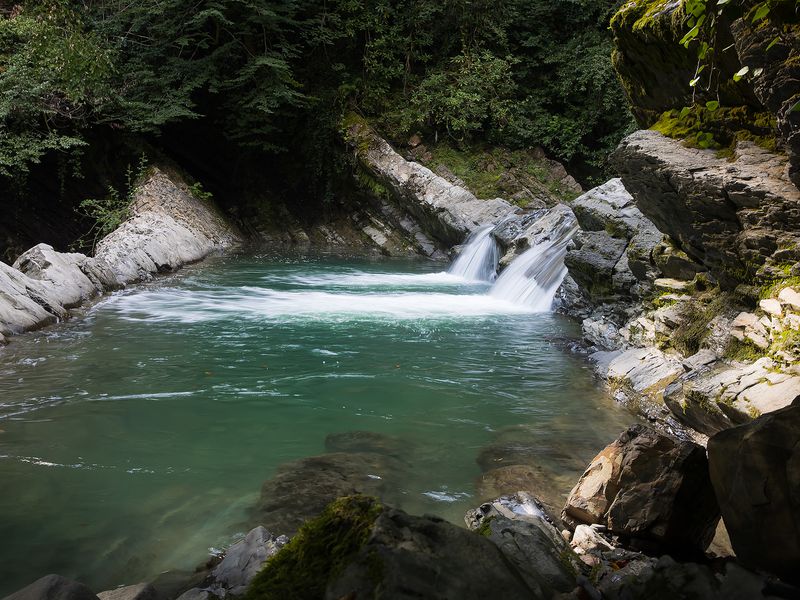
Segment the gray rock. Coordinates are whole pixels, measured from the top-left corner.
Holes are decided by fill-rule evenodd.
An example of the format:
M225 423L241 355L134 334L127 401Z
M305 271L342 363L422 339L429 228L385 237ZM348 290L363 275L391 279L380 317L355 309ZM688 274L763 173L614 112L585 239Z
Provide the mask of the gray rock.
M275 537L266 530L262 525L250 531L243 539L229 547L222 561L212 572L214 582L209 589L218 596L224 597L228 595L238 596L244 593L252 580L259 571L267 559L279 551L289 540L286 536ZM100 599L103 600L128 600L120 598Z
M98 600L97 596L85 585L55 574L51 574L43 577L22 589L8 596L2 600Z
M570 274L577 284L596 302L612 299L619 291L614 285L613 279L615 267L627 248L628 242L624 239L614 238L604 231L586 232L580 231L574 238L574 248L568 250L565 259Z
M193 588L181 594L176 600L208 600L211 598L211 594L206 590L198 588Z
M709 440L708 449L711 478L732 544L738 558L744 565L764 570L796 583L800 580L800 528L797 518L800 507L800 403L761 417L749 424L721 431Z
M587 192L569 203L583 231L604 231L615 237L630 239L641 230L652 227L652 223L647 220L637 207L633 198L624 187L621 179L615 178Z
M150 279L155 273L176 269L184 264L202 259L212 252L229 247L238 242L238 233L206 202L193 197L188 191L186 184L155 169L145 183L138 189L131 207L131 218L99 242L95 258L75 253L59 253L47 244L40 244L20 255L13 268L0 262L0 334L5 337L39 328L69 317L69 309L81 305L96 296L129 283Z
M701 265L689 258L687 254L678 248L667 238L653 248L653 260L656 266L666 278L691 281L697 273L704 272L706 269Z
M367 542L352 561L327 587L325 598L331 600L346 598L390 598L399 600L425 598L455 598L467 600L482 600L488 598L519 599L548 598L548 595L537 595L524 578L495 544L487 538L433 517L414 517L393 509L387 509L376 519Z
M580 524L598 524L606 526L611 533L620 535L651 548L666 549L683 553L702 552L713 538L719 516L719 511L709 477L705 451L701 446L673 438L643 425L634 425L596 456L571 492L561 517L574 527Z
M354 123L345 137L356 152L360 162L367 171L392 192L397 202L417 220L427 235L449 246L460 244L474 230L489 223L498 223L506 217L520 210L502 199L481 200L465 188L455 185L418 163L406 160L364 123Z
M795 247L800 241L800 192L786 177L787 159L749 143L739 144L734 162L717 157L713 151L693 149L651 130L637 132L624 139L612 157L626 187L635 198L638 208L663 232L667 234L694 260L706 267L725 285L735 286L734 272L739 279L752 277L760 265L781 263L778 248Z
M97 595L100 600L158 600L159 596L155 588L147 582L118 588L98 593Z
M751 364L732 365L722 361L713 362L676 380L667 387L664 394L665 404L679 421L708 436L728 428L747 423L759 416L788 406L800 393L800 376L776 371L774 362L768 358L762 358Z

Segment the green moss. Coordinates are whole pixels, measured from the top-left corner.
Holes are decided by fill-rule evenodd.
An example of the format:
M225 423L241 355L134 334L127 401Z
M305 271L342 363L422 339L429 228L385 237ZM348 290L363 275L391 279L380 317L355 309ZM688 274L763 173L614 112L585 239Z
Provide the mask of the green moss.
M696 106L680 110L672 110L664 112L659 119L651 128L670 138L683 140L685 144L691 147L716 149L721 157L732 157L737 143L741 141L749 141L773 152L777 150L776 125L775 115L765 112L758 112L748 107L721 107L713 111L704 106Z
M479 198L485 199L501 197L513 202L512 196L523 189L529 189L535 193L537 190L557 201L564 202L574 199L577 194L563 185L551 175L551 170L546 159L539 158L529 151L523 150L509 150L498 146L466 145L455 147L445 143L439 143L426 149L429 154L418 159L434 171L441 165L447 168L457 177ZM523 200L515 202L524 208L527 203Z
M336 500L325 509L321 515L303 525L294 538L279 552L272 557L250 585L244 600L282 600L323 598L328 583L340 573L367 542L373 525L383 509L376 499L363 496L353 496ZM380 573L382 566L370 562L370 572Z
M476 529L476 533L483 536L488 537L491 535L491 523L494 518L495 517L491 516L484 519L480 526Z
M735 338L731 337L724 351L723 356L728 359L748 363L752 363L764 356L764 352L756 346L747 340L741 341Z
M682 26L683 16L682 9L669 11L671 0L632 0L622 5L618 12L611 18L611 26L616 30L620 29L635 32L650 31L657 32L666 28L675 36Z

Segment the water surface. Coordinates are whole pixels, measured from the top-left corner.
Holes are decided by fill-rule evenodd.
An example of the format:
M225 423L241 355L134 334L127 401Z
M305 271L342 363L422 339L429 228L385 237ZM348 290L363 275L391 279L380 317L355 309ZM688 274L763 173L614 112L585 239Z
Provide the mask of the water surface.
M584 362L562 350L563 340L578 334L571 322L490 296L487 285L442 273L442 265L411 261L239 256L211 260L151 285L117 293L92 308L86 317L42 333L20 337L0 353L0 597L51 571L80 579L97 590L147 579L168 568L191 568L240 534L261 485L285 461L322 453L328 433L364 430L398 436L405 441L408 472L398 490L403 508L416 513L434 513L459 523L465 510L479 503L474 483L481 472L476 459L483 448L504 436L523 437L545 462L555 457L566 480L574 480L587 460L633 418L603 397Z

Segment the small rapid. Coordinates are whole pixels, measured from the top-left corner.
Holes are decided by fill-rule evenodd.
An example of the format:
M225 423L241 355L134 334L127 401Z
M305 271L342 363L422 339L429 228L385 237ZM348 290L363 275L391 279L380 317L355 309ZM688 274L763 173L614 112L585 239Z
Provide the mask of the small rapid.
M493 282L496 278L499 259L499 245L492 235L493 225L486 225L473 232L466 241L462 250L449 269L449 273L469 280Z

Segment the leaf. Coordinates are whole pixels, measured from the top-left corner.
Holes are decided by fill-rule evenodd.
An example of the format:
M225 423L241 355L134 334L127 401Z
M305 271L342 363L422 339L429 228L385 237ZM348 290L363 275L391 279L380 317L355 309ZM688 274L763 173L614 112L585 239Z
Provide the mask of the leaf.
M764 3L757 8L754 16L751 23L755 23L765 18L770 12L770 8L768 4Z
M722 6L727 4L731 1L729 0L718 0L717 5L718 6Z
M800 111L800 101L797 101L788 112L796 112Z
M710 112L714 112L719 109L720 105L719 101L713 100L715 101L709 101L706 103L706 107Z
M690 108L692 107L685 107L681 110L680 114L680 118L684 118L690 114L692 109Z
M699 26L695 25L689 32L687 32L685 36L681 39L679 43L684 46L688 47L689 43L696 38L699 32Z
M776 36L770 43L767 47L766 50L767 52L781 40L780 36Z
M690 87L695 87L699 81L700 79L699 75L698 77L696 77L689 82Z
M738 71L734 74L733 79L733 80L737 82L741 80L749 71L749 66L744 66Z

